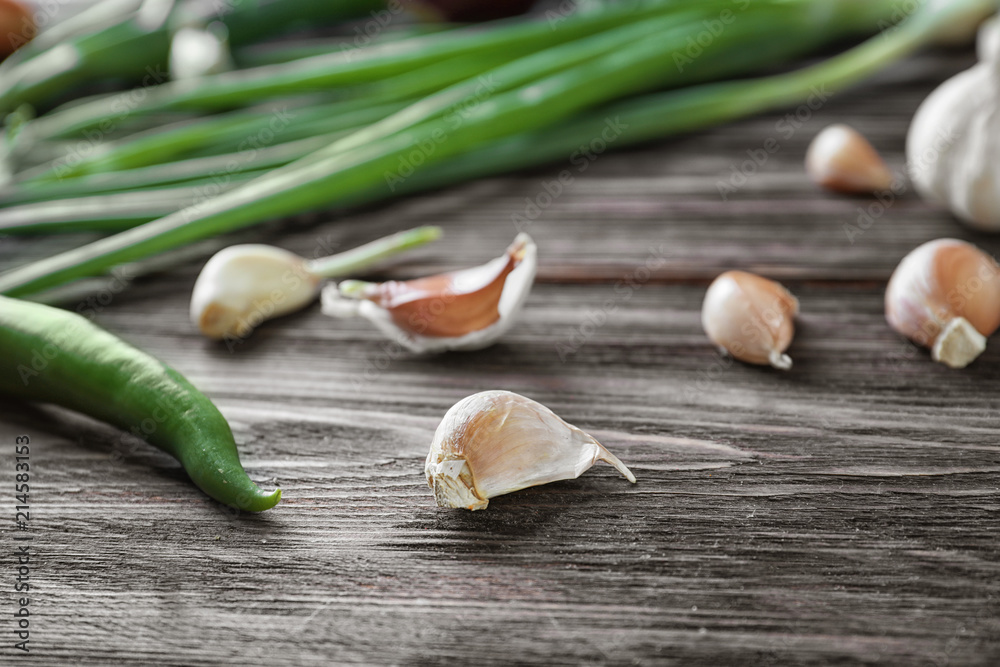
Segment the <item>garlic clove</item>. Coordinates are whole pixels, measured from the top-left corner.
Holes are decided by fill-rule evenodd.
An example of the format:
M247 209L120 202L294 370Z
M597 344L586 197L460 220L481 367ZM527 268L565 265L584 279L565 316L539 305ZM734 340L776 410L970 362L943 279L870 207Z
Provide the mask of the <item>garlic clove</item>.
M313 301L319 292L321 278L308 270L306 260L286 250L263 244L241 244L225 248L209 260L196 280L191 300L190 313L192 321L205 336L216 339L232 338L244 338L263 321L299 310Z
M326 287L322 293L323 312L334 317L363 316L384 333L408 349L417 353L481 349L491 345L510 328L527 298L534 281L537 265L537 248L529 236L521 233L503 255L481 266L408 281L391 281L383 283L344 282Z
M472 510L485 509L490 498L550 482L576 478L600 460L611 464L631 482L635 484L636 478L623 463L592 437L561 419L545 406L523 396L507 391L488 391L472 395L456 403L447 413L435 433L425 465L425 474L439 506Z
M810 144L806 158L806 169L812 180L822 187L842 193L872 193L891 189L894 179L893 174L879 153L863 135L847 125L837 124L823 129Z
M1000 114L997 110L1000 105L1000 21L994 19L983 26L979 36L980 63L948 80L933 92L922 104L915 115L907 136L907 159L910 176L918 193L927 200L946 205L959 219L973 227L989 231L1000 230L1000 161L996 158L1000 147Z
M307 260L293 253L269 245L253 244L236 245L222 250L210 259L197 279L192 296L190 311L192 322L208 337L217 339L246 338L262 321L299 310L313 302L317 296L323 278L337 278L367 269L374 264L403 251L421 246L440 237L441 228L433 226L424 226L393 234L330 256Z
M921 245L904 258L893 273L888 285L885 298L886 318L892 328L916 343L931 349L933 359L954 368L964 368L985 350L987 337L1000 328L1000 267L990 256L971 244L956 239L940 239Z
M799 312L798 300L778 283L744 271L729 271L718 276L708 289L702 306L702 322L705 332L712 341L737 359L753 364L770 365L783 371L792 368L792 359L784 353L791 343L794 333L793 319Z

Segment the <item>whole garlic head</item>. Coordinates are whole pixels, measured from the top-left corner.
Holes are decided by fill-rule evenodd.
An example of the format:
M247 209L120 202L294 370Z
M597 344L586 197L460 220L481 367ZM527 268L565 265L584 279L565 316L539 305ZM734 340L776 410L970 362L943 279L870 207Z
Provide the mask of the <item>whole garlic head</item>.
M384 333L411 351L422 353L452 350L474 350L488 347L509 330L527 298L534 281L537 264L537 248L529 235L520 233L502 256L483 265L413 280L370 283L347 281L324 288L322 295L323 312L334 317L363 316Z
M912 180L918 192L926 199L947 205L957 217L976 228L992 231L1000 230L1000 46L1000 21L994 18L980 29L980 63L946 82L928 97L917 112L909 131L907 142L908 165Z
M456 403L447 413L435 433L425 465L425 474L439 506L472 510L485 509L490 498L534 486L578 477L600 460L611 464L633 484L637 480L626 466L591 436L564 421L543 405L518 394L506 391L487 391L470 396Z
M702 322L705 332L712 341L739 360L754 364L770 365L783 371L792 368L792 360L784 351L791 345L794 334L794 318L799 312L798 300L778 283L744 271L728 271L717 277L707 290L702 309Z
M923 244L906 256L895 270L889 282L885 298L886 318L892 328L918 344L931 349L933 359L954 368L965 367L985 350L986 338L1000 328L1000 266L988 255L969 243L953 239L940 239Z
M190 314L192 321L205 336L216 339L231 337L245 338L261 321L300 310L315 299L319 292L321 278L309 271L306 260L286 250L263 244L243 244L227 247L209 259L196 281L191 300Z

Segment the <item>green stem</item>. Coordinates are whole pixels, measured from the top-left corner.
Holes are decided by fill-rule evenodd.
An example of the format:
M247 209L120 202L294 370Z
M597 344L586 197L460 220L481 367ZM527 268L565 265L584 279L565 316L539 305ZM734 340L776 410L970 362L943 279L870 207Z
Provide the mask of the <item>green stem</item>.
M344 252L323 258L311 260L307 265L307 269L313 274L326 278L336 278L365 269L376 262L406 250L418 247L438 239L442 233L442 228L435 226L424 226L397 233Z
M145 89L141 102L136 100L132 92L94 98L68 106L35 121L25 131L42 139L91 128L120 119L124 108L130 116L165 109L226 109L272 97L367 84L447 60L494 52L510 53L519 56L600 32L611 27L629 24L656 15L676 12L677 8L704 5L709 13L730 2L707 3L702 0L655 0L640 3L625 2L583 14L573 14L553 26L546 20L524 20L498 21L487 27L476 26L391 42L352 52L341 52L280 64L242 70L204 77L194 86L184 82L170 82Z
M493 99L478 123L470 120L444 143L436 144L439 170L417 171L409 181L419 183L421 173L431 173L442 182L462 180L477 173L475 168L448 172L449 165L462 164L463 152L477 159L475 151L492 138L508 151L500 169L543 160L546 152L530 142L536 141L548 151L562 151L584 131L600 133L616 112L626 119L626 134L619 145L705 126L807 98L817 90L847 86L913 50L971 7L984 7L986 0L961 0L950 7L933 7L911 18L901 26L825 63L798 72L759 79L707 85L666 93L652 103L643 100L627 102L603 109L603 118L592 116L583 126L566 119L582 98L596 105L602 92L620 96L636 81L614 81L623 63L593 65L571 77L560 76L532 86L533 90L544 94L526 110L521 91L515 90ZM209 236L244 227L258 221L352 197L369 196L397 166L397 161L432 130L422 125L408 132L393 134L349 152L316 159L309 158L277 170L239 190L229 192L194 209L188 209L109 238L15 270L0 277L0 293L28 294ZM546 131L523 133L534 122L536 127L550 124L549 132L556 140L545 141ZM642 55L654 45L641 43ZM460 155L449 163L442 160L449 155ZM515 154L518 147L525 151L526 158ZM401 189L409 189L405 178Z

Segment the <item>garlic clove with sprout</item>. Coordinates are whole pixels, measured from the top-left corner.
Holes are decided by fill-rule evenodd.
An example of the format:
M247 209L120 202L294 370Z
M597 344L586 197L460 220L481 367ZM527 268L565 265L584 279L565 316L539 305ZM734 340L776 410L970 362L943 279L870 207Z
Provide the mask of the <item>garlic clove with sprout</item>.
M421 246L440 237L441 229L435 226L424 226L400 232L331 256L308 260L286 250L262 244L245 244L232 246L219 252L208 261L196 281L191 299L190 314L192 321L206 337L216 339L244 339L263 321L302 309L316 299L323 279L337 277L369 268L373 264L404 250Z
M989 231L1000 231L1000 21L993 19L981 28L979 40L980 63L945 82L926 99L916 113L907 136L907 158L910 175L916 189L925 199L946 205L960 219L973 227Z
M792 367L792 359L784 353L791 343L794 333L793 319L799 312L798 300L778 283L744 271L729 271L718 276L708 289L702 306L702 325L709 338L735 358L752 364L769 365L786 371Z
M475 510L486 508L490 498L550 482L577 478L598 461L608 462L633 483L637 480L624 464L591 436L564 421L543 405L525 397L508 391L487 391L472 395L458 402L447 412L435 433L425 465L425 474L439 506Z
M390 281L382 283L347 281L326 287L322 294L323 312L334 317L362 316L370 321L385 334L410 350L419 353L452 350L473 350L488 347L509 329L527 297L533 284L537 265L537 249L528 234L520 233L502 256L480 266L407 281Z
M245 337L264 320L294 312L311 303L317 297L322 279L310 271L305 259L286 250L262 244L240 244L223 249L208 261L196 281L192 296L190 311L192 321L206 337L217 339Z
M971 244L956 239L941 239L921 245L902 260L890 278L885 297L886 318L893 329L918 344L931 349L933 359L954 368L964 368L985 350L986 338L1000 328L1000 267L990 256Z
M806 159L806 169L812 180L822 187L842 193L870 193L888 190L893 184L893 174L879 153L863 135L847 125L835 124L824 129L814 138L808 149Z

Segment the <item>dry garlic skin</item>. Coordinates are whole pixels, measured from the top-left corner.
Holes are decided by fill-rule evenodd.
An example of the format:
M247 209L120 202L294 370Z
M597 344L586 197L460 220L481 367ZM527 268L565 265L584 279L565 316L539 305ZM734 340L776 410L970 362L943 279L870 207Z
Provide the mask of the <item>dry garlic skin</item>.
M963 367L973 360L985 347L985 338L1000 328L1000 268L991 257L973 245L956 239L939 239L920 246L904 258L891 277L887 288L885 302L887 322L898 332L917 343L931 349L935 359L954 367Z
M893 183L893 174L879 153L863 135L847 125L837 124L825 128L814 138L807 152L806 169L813 181L824 188L843 193L872 193L890 189Z
M364 297L387 311L398 327L419 331L425 337L458 337L484 329L496 323L501 317L499 305L508 276L523 260L527 243L520 242L510 246L505 255L480 266L403 282L391 281L376 284Z
M578 477L600 460L611 463L634 484L636 478L618 459L592 437L564 421L543 405L520 395L505 391L489 391L470 396L460 401L449 410L436 431L425 465L425 474L439 506L484 510L490 498L546 483Z
M710 286L703 303L702 322L705 332L712 341L738 359L752 364L769 365L785 370L791 368L792 361L784 352L791 344L794 334L794 320L799 308L797 299L778 283L745 271L729 271L719 276Z
M529 295L537 270L537 247L527 234L521 233L501 256L479 266L412 280L371 283L348 281L329 286L322 293L323 313L340 318L360 316L368 320L388 336L409 350L419 353L431 353L449 350L476 350L490 346L511 328Z

